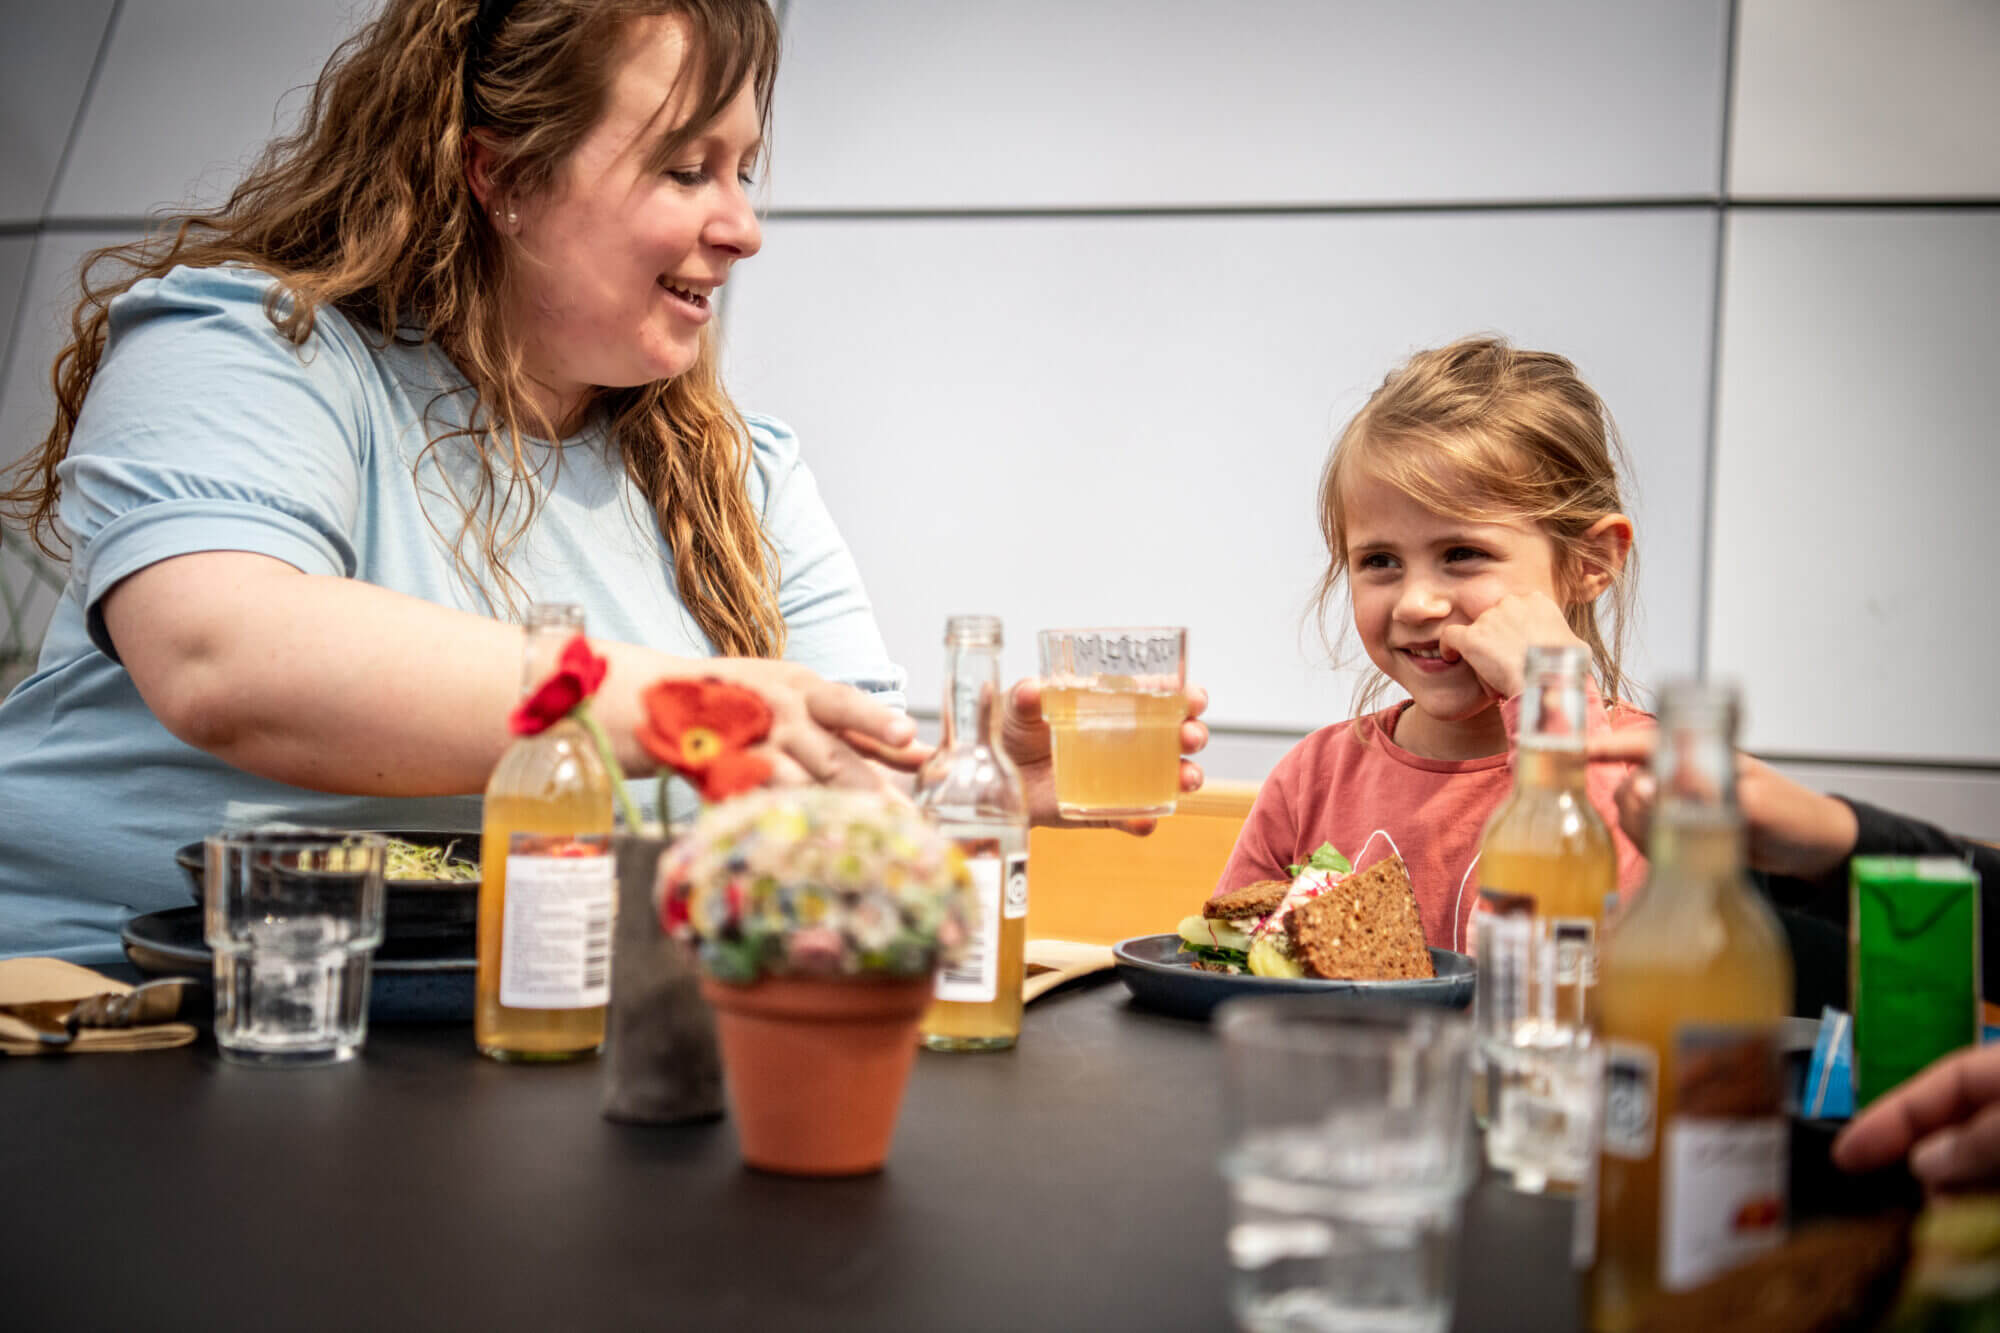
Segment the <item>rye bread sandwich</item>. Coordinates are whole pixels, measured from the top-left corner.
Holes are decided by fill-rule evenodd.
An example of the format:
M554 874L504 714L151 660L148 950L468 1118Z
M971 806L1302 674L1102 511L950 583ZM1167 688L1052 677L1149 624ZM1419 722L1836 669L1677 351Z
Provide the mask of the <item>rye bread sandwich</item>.
M1283 905L1294 882L1274 879L1256 882L1207 899L1200 913L1182 920L1179 930L1183 953L1193 955L1193 964L1197 969L1236 974L1250 972L1249 953L1260 938L1268 934L1267 924Z
M1293 879L1256 882L1208 899L1201 913L1181 921L1182 951L1197 969L1272 977L1373 980L1427 978L1435 975L1424 941L1413 888L1401 857L1393 854L1358 872L1329 844L1324 844L1303 864L1292 866Z
M1426 946L1418 906L1406 867L1399 855L1392 854L1363 870L1345 876L1291 911L1288 924L1293 954L1308 976L1356 980L1428 979L1437 974Z

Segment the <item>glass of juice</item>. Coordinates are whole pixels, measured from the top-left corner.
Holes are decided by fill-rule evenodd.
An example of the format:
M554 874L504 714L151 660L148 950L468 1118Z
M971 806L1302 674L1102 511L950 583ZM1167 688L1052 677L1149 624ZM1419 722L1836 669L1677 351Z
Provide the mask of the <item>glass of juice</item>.
M1173 813L1179 792L1180 728L1185 718L1186 629L1176 627L1049 629L1038 634L1044 719L1050 727L1057 809L1065 817L1098 819L1160 816Z

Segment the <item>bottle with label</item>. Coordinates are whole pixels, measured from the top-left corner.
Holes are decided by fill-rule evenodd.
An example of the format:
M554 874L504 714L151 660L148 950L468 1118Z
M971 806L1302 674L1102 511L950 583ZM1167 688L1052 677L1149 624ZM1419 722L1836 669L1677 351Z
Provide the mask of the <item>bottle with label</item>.
M1648 884L1604 944L1597 998L1604 1059L1600 1149L1591 1194L1579 1215L1579 1256L1589 1269L1586 1294L1591 1329L1611 1333L1631 1328L1658 1294L1694 1288L1783 1241L1787 1216L1788 1126L1784 1110L1780 1028L1793 999L1792 962L1779 925L1745 877L1745 829L1735 797L1736 697L1731 689L1677 681L1665 691L1654 767L1659 793L1653 820Z
M995 728L1002 699L1000 655L1003 639L1000 619L988 616L953 616L946 625L946 685L940 744L917 775L915 797L918 808L962 850L972 874L978 903L970 941L960 962L938 973L935 998L921 1022L922 1044L933 1050L996 1050L1014 1046L1021 1026L1027 898L1027 803L1021 775L1000 746Z
M1478 875L1485 906L1505 911L1532 908L1545 936L1568 944L1560 953L1558 987L1574 992L1580 980L1586 992L1594 980L1596 944L1607 901L1617 890L1616 850L1611 831L1589 799L1586 787L1586 649L1574 644L1528 649L1511 795L1487 824L1482 840Z
M474 1033L479 1052L502 1061L557 1061L593 1055L603 1047L609 993L611 934L615 906L612 781L586 728L566 717L538 734L519 737L498 762L485 792L478 922ZM522 692L531 691L555 669L562 647L584 629L581 607L538 603L529 610Z
M1617 891L1617 859L1612 834L1586 793L1586 650L1574 644L1528 648L1511 795L1492 817L1483 834L1478 871L1482 906L1480 1051L1489 1161L1524 1191L1573 1190L1588 1167L1593 1094L1586 1063L1600 933L1607 899Z

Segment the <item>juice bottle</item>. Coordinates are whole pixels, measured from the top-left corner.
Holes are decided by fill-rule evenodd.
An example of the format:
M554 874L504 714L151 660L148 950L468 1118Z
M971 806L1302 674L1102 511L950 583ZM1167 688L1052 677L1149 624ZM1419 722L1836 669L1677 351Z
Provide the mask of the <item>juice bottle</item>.
M1603 919L1606 902L1617 890L1616 850L1610 830L1587 796L1585 651L1579 644L1528 649L1512 794L1489 821L1481 839L1479 891L1492 907L1529 906L1552 937L1555 923L1575 923L1592 947L1563 960L1563 967L1580 966L1586 986L1595 975L1595 940Z
M1483 957L1478 1088L1484 1095L1488 1159L1526 1192L1574 1190L1589 1166L1592 1096L1583 1047L1588 1045L1598 941L1607 900L1617 889L1616 851L1611 832L1587 795L1585 650L1574 644L1528 649L1512 794L1487 823L1477 871L1486 917L1481 952L1508 950L1508 957Z
M1020 774L996 740L994 726L1001 688L999 655L1003 640L1001 621L989 616L954 616L946 623L947 679L940 745L918 773L914 798L919 809L960 848L972 873L978 906L964 958L938 974L934 1000L921 1021L922 1044L935 1050L993 1050L1014 1046L1021 1026L1027 896L1027 803Z
M1595 1225L1581 1255L1589 1267L1586 1294L1591 1329L1604 1333L1629 1329L1657 1294L1697 1286L1782 1241L1786 1224L1788 1151L1779 1030L1792 1000L1792 959L1779 927L1745 877L1745 833L1735 796L1734 691L1680 681L1666 692L1655 766L1659 789L1646 887L1603 946L1597 998L1605 1059L1601 1143L1595 1181Z
M586 1057L602 1049L609 992L611 932L614 904L612 781L583 725L567 717L539 734L518 738L498 762L485 792L474 1025L476 1046L486 1056L506 1061L549 1061ZM524 694L554 670L561 647L584 627L581 607L537 603L529 612L523 675Z

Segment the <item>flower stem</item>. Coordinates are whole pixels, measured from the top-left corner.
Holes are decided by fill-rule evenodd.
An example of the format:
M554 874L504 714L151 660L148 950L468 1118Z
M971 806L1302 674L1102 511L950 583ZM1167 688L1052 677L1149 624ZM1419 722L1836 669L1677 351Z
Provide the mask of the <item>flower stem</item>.
M644 832L644 826L627 792L623 772L609 738L592 714L586 702L580 702L572 709L572 714L589 733L612 780L618 808L629 828L635 834Z

